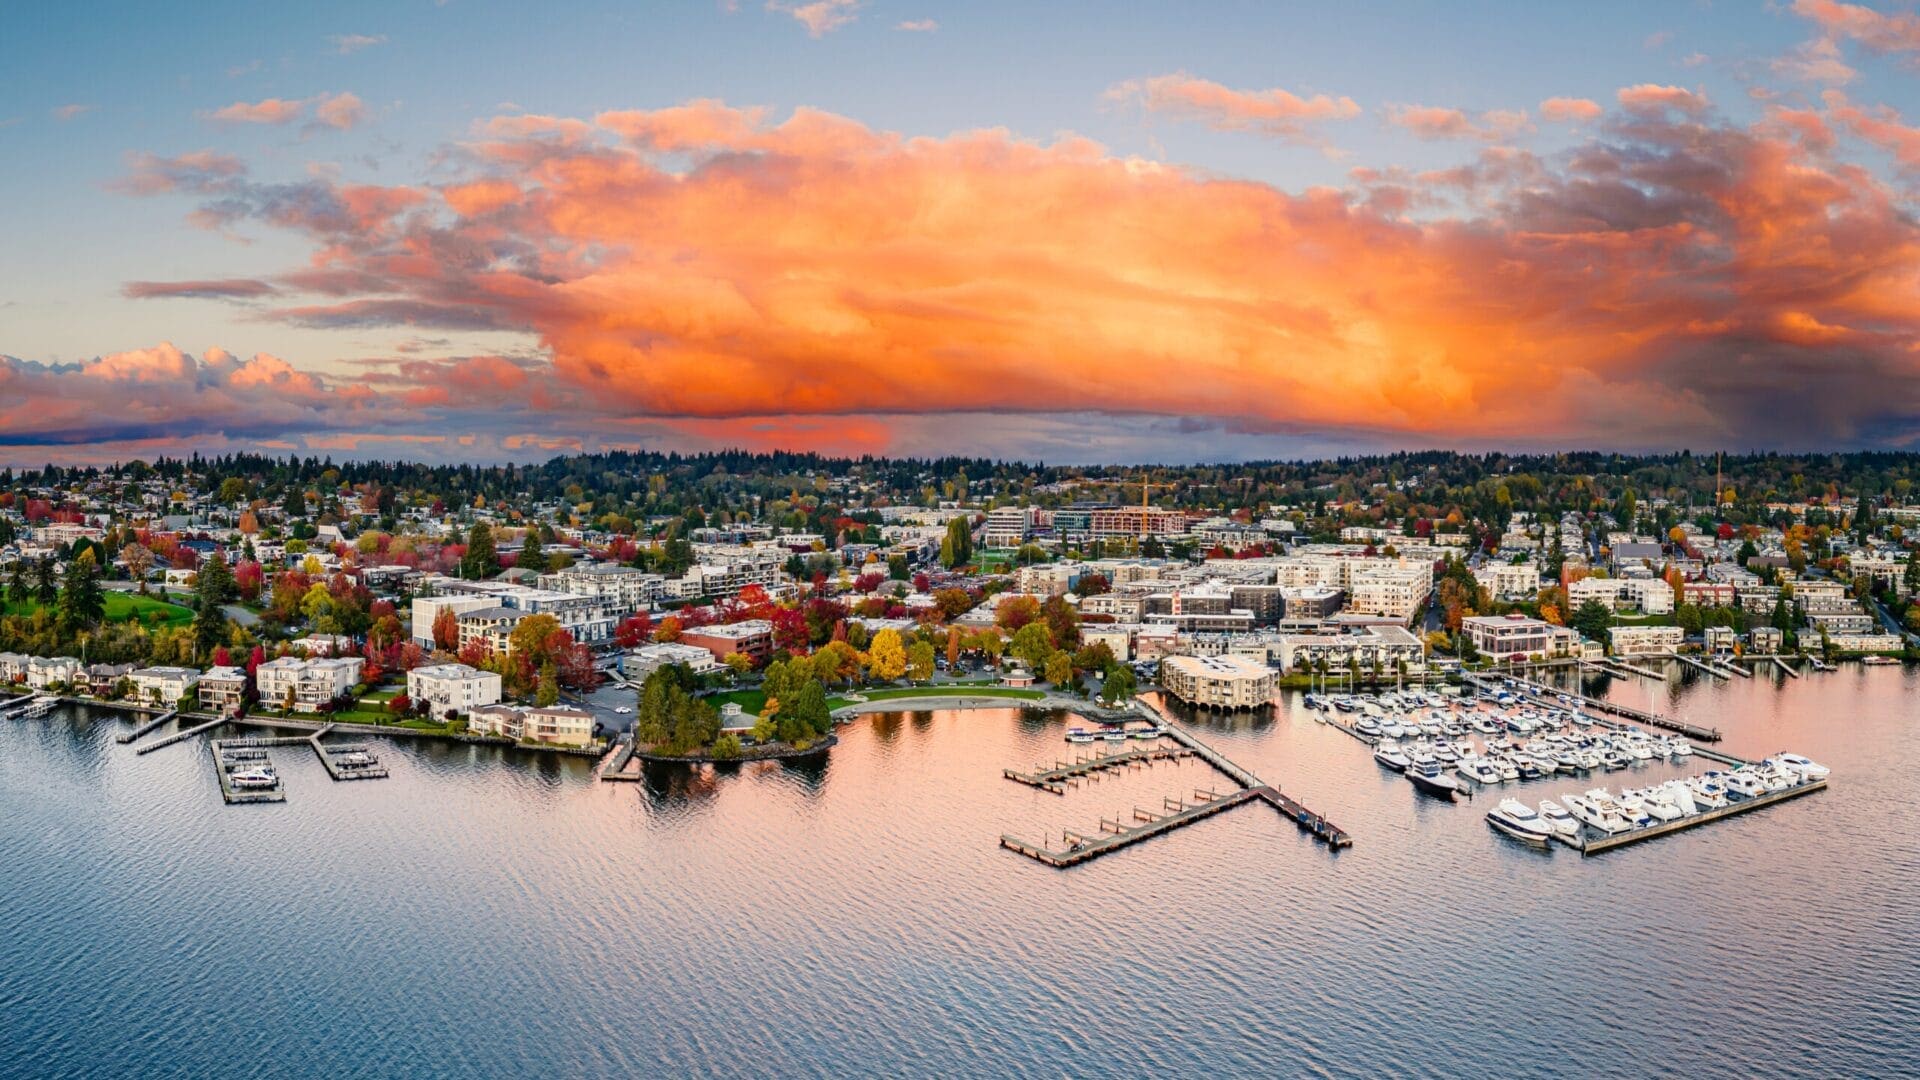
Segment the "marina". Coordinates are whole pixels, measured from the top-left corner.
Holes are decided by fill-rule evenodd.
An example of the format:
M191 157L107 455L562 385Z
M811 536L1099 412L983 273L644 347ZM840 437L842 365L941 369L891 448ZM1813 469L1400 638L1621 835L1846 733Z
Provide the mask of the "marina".
M1621 833L1606 834L1583 826L1577 837L1555 833L1555 839L1579 851L1585 856L1596 855L1642 841L1658 838L1746 813L1826 789L1829 781L1822 778L1800 783L1786 789L1699 813Z
M1101 817L1099 835L1091 837L1062 830L1063 849L1053 849L1002 833L1000 845L1058 869L1071 866L1198 821L1246 802L1263 801L1333 851L1352 846L1352 837L1324 817L1234 762L1187 731L1176 717L1169 715L1155 695L1143 695L1135 701L1155 720L1155 731L1179 744L1178 748L1155 748L1087 759L1027 775L1004 769L1004 777L1063 795L1065 782L1118 768L1141 767L1152 762L1195 756L1240 786L1240 790L1223 795L1210 789L1194 789L1191 800L1165 797L1159 812L1134 807L1132 825Z
M212 741L208 745L223 799L228 804L279 803L286 800L284 786L273 766L267 747L254 740Z

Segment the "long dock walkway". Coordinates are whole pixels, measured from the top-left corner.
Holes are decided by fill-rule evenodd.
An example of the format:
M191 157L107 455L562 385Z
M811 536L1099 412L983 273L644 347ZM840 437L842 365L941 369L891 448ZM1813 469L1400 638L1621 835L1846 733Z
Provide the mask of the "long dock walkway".
M1152 710L1165 734L1188 748L1219 771L1249 790L1264 789L1272 794L1260 796L1277 810L1290 816L1298 826L1334 849L1352 846L1351 836L1319 814L1281 793L1280 786L1266 783L1187 731L1179 720L1165 712L1155 698L1144 696L1136 699Z
M135 748L136 755L143 755L191 738L228 723L227 718L217 718L194 727L186 729L153 742Z
M0 718L15 712L24 710L40 697L36 694L26 694L0 701Z
M1694 657L1678 653L1668 654L1670 658L1678 660L1723 681L1730 677L1728 673L1706 663Z
M1825 779L1819 779L1723 807L1625 832L1602 836L1583 826L1578 837L1569 837L1556 833L1554 837L1587 857L1646 840L1668 835L1721 820L1825 789L1829 782Z
M631 738L626 738L617 744L611 757L601 768L599 780L606 781L638 782L642 777L641 772L627 772L627 767L634 757L637 748Z
M1721 740L1720 730L1704 728L1675 719L1606 700L1588 697L1576 690L1564 690L1539 683L1519 675L1504 675L1550 703L1559 696L1564 695L1576 699L1583 707L1596 712L1610 713L1636 722L1679 732L1697 741L1717 742ZM1498 683L1477 674L1463 673L1464 680L1486 689L1499 689Z
M1195 791L1196 802L1169 813L1155 814L1135 807L1135 819L1146 823L1130 827L1102 819L1102 836L1088 837L1063 832L1066 850L1051 849L1004 834L1000 838L1001 846L1058 868L1073 866L1192 823L1263 796L1256 789L1244 788L1238 791L1221 795Z
M1080 779L1122 769L1143 767L1159 761L1172 760L1193 756L1194 751L1186 747L1153 746L1112 754L1095 755L1081 758L1073 762L1055 762L1052 768L1023 772L1009 768L1003 770L1003 777L1056 794L1064 794L1067 786L1076 784Z
M116 736L116 743L123 745L130 744L168 722L174 719L177 715L177 711L169 711L147 719L132 730Z

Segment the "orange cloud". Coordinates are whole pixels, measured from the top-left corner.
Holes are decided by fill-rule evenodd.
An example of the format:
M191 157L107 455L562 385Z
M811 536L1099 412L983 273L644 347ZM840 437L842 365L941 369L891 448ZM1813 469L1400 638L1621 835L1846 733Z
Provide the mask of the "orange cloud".
M1540 102L1539 110L1543 118L1552 122L1578 123L1592 120L1601 116L1604 110L1599 104L1588 99L1567 97L1553 97Z
M768 11L787 14L806 27L811 37L818 38L855 20L859 9L863 5L862 0L814 0L804 3L794 3L787 0L768 0L766 7Z
M1529 118L1524 111L1496 110L1482 113L1476 122L1460 109L1431 106L1389 105L1385 113L1388 123L1428 140L1457 139L1497 140L1510 138L1530 130Z
M1710 103L1703 94L1678 87L1652 84L1642 84L1620 89L1617 93L1617 99L1624 110L1639 115L1655 115L1671 110L1691 116L1699 116L1709 108Z
M1920 16L1910 13L1883 13L1864 6L1827 0L1795 0L1792 6L1794 12L1815 22L1827 33L1851 39L1876 52L1920 52Z
M1123 82L1110 87L1104 95L1108 101L1138 104L1142 109L1202 123L1217 130L1253 131L1293 141L1308 141L1309 125L1357 117L1361 108L1350 98L1317 94L1305 99L1285 89L1237 90L1183 72Z
M1496 147L1465 171L1356 173L1361 189L1291 191L1114 154L1079 137L1034 144L995 130L914 139L806 108L782 120L712 102L578 120L521 117L488 129L469 170L440 189L262 185L172 164L145 168L212 199L222 214L280 223L313 237L316 265L274 283L322 293L276 316L318 326L450 326L521 330L539 343L550 372L491 357L403 370L412 407L549 410L582 427L648 421L697 437L767 438L770 445L845 445L847 425L871 425L876 442L924 417L980 417L941 424L931 437L969 447L995 414L1024 414L1028 428L1060 415L1167 417L1241 434L1341 431L1395 443L1551 441L1626 446L1868 441L1911 430L1920 414L1919 232L1899 197L1865 170L1829 161L1798 124L1777 113L1748 129L1704 118L1706 100L1679 88L1635 87L1620 92L1626 122L1554 160Z
M311 113L316 124L338 130L349 130L365 119L366 111L360 99L349 91L337 94L325 93L302 99L269 98L256 102L237 102L201 115L205 118L218 123L284 125L306 117Z

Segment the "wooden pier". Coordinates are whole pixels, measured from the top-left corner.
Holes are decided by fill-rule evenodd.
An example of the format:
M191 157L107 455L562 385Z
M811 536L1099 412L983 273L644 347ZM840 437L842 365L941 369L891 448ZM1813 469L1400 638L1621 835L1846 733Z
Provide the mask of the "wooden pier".
M1156 746L1108 754L1102 754L1079 758L1072 762L1055 762L1051 768L1042 769L1038 767L1030 773L1009 768L1003 770L1003 777L1056 794L1064 794L1067 786L1078 786L1079 780L1118 770L1144 767L1159 761L1172 760L1193 756L1194 751L1185 747Z
M1242 789L1225 795L1196 790L1193 803L1179 803L1180 809L1158 815L1135 806L1133 820L1145 822L1131 826L1103 818L1101 824L1102 834L1093 838L1063 831L1064 850L1051 849L1004 834L1000 838L1001 846L1057 868L1073 866L1192 823L1263 796L1253 789Z
M25 694L0 702L0 717L5 717L17 711L23 711L30 706L39 698L37 694Z
M1706 663L1694 657L1678 653L1670 653L1668 657L1682 662L1723 681L1730 677L1728 673Z
M1587 856L1596 855L1638 842L1676 833L1826 789L1829 780L1819 779L1700 813L1620 833L1602 835L1583 825L1575 838L1556 833L1554 838Z
M225 718L217 718L194 727L186 729L153 742L135 748L136 755L143 755L170 745L189 739L230 722Z
M636 746L630 737L616 744L612 756L601 768L599 780L606 781L636 782L643 778L641 772L637 771L628 772L627 767L636 754Z
M131 731L116 736L116 742L122 745L130 744L168 722L176 718L178 711L169 711L153 717L143 722Z

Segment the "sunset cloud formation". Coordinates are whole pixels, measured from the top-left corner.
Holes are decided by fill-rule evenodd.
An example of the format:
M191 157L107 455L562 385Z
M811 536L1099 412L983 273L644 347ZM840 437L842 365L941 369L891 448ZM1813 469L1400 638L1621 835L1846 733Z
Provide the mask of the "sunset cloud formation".
M301 99L268 98L257 102L237 102L203 114L206 118L217 123L283 125L311 116L318 125L342 131L351 129L367 117L365 107L357 96L349 92L337 93L324 93Z
M1625 87L1610 117L1575 103L1541 111L1598 124L1597 136L1551 158L1495 146L1472 168L1424 174L1364 172L1355 189L1294 192L1116 154L1081 137L1027 142L998 129L909 138L805 107L784 116L709 100L580 118L517 115L482 125L455 176L426 184L265 183L218 155L135 159L123 190L195 194L202 224L291 229L311 240L313 263L272 280L263 317L309 326L483 329L527 334L544 360L399 364L377 400L387 409L517 409L613 440L623 425L669 423L684 433L858 425L881 443L919 418L965 413L1192 418L1235 434L1339 431L1393 444L1529 442L1671 447L1770 437L1897 443L1920 434L1920 234L1895 190L1830 155L1832 128L1891 143L1897 120L1833 97L1823 115L1779 110L1748 128L1712 120L1705 96L1679 87ZM1249 124L1307 106L1307 100L1232 93L1199 95L1222 117L1252 100Z

